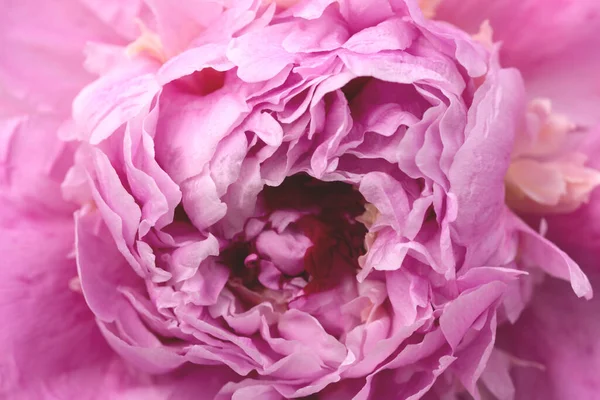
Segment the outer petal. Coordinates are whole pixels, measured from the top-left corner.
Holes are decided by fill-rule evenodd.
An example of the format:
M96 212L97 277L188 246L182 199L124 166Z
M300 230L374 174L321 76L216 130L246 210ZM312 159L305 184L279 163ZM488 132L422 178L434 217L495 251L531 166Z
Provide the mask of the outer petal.
M72 100L78 91L94 77L84 70L84 47L88 41L103 41L120 45L126 40L114 32L126 30L125 21L140 9L138 0L131 1L127 7L117 8L118 1L103 2L102 10L96 7L95 0L66 0L58 3L50 0L7 0L0 7L0 44L3 54L0 65L0 190L14 199L32 201L36 198L36 205L56 210L66 209L59 199L57 188L72 160L70 147L56 139L60 132L70 130L69 118Z
M110 15L109 10L117 11L111 1L103 3L102 15L96 13L99 9L92 6L93 1L66 0L58 3L50 0L7 0L0 7L0 43L4 55L0 64L0 80L3 91L0 95L0 105L17 110L35 110L46 113L51 112L69 113L71 99L93 77L83 69L84 56L83 49L87 41L101 41L117 44L124 44L125 40L114 31L120 28L118 12ZM140 1L128 2L134 4Z
M21 399L75 398L82 399L111 398L111 393L117 393L132 377L115 358L96 326L93 315L89 310L73 279L78 275L74 259L69 258L73 244L73 227L70 215L52 215L35 210L17 207L14 203L2 199L0 203L0 251L2 255L0 266L0 333L1 368L3 379L0 388L0 398Z
M532 362L526 363L516 361L512 371L516 389L516 400L532 399L558 400L567 399L590 400L597 399L600 392L600 377L597 372L600 367L600 319L596 318L600 304L600 300L596 298L590 301L585 301L574 296L568 284L549 277L536 293L529 309L525 311L519 321L513 326L507 326L499 331L498 336L500 347L518 359ZM600 273L589 274L593 284L600 285Z
M493 40L503 42L501 62L505 65L518 67L523 73L530 97L547 97L552 100L556 111L567 114L575 123L591 124L600 120L600 115L597 111L600 104L600 77L597 73L600 66L600 3L594 0L503 0L489 1L467 0L443 0L437 11L436 18L449 21L471 33L476 33L484 20L489 20L494 33Z
M455 224L461 244L469 244L466 261L469 266L485 263L490 255L496 250L502 235L502 229L495 229L495 234L482 236L481 232L489 232L491 224L502 225L504 212L504 176L508 166L515 126L515 122L522 104L522 84L515 70L499 70L476 92L474 103L469 112L466 139L464 144L455 156L450 172L451 191L456 194L458 205L458 215Z
M61 130L70 128L68 120L72 97L93 77L83 70L83 47L88 40L104 40L118 43L123 40L113 31L120 27L117 9L105 3L100 17L91 1L85 4L78 1L26 1L4 1L0 11L0 43L6 56L0 63L0 236L0 327L0 353L0 397L19 400L42 399L106 399L133 398L139 394L148 399L159 399L150 378L133 373L109 348L79 290L75 261L72 255L74 240L72 206L62 200L59 185L72 162L72 150L58 139Z
M514 225L514 229L520 234L519 243L521 255L519 262L526 266L536 266L547 273L552 276L570 281L574 292L577 296L582 297L591 298L593 294L591 285L588 279L579 266L566 254L552 243L534 231L519 219L513 216L509 217Z
M29 206L60 212L70 211L72 207L64 202L60 195L59 186L67 170L72 162L72 151L70 146L58 140L56 133L60 128L62 123L59 117L43 115L21 115L7 118L0 117L0 192L4 197L12 199L17 202L27 201Z

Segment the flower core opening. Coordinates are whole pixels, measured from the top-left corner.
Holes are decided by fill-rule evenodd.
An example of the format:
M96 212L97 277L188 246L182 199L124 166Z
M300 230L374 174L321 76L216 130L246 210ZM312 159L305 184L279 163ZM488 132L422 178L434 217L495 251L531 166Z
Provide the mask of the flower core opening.
M296 299L334 288L342 277L350 274L355 275L359 268L358 259L365 251L363 243L368 229L356 219L365 212L365 200L355 188L343 182L323 182L302 173L287 178L277 187L266 186L259 196L256 215L248 220L244 231L220 253L220 261L230 268L231 273L228 285L249 307L266 300L277 306L285 308Z

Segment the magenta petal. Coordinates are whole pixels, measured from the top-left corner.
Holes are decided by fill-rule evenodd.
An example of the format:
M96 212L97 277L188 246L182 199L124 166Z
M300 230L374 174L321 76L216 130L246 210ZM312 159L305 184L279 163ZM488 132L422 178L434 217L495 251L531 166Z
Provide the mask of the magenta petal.
M121 254L106 235L106 228L100 225L96 214L76 216L77 260L83 294L90 308L100 319L111 322L117 319L125 301L125 297L116 290L116 286L125 285L130 282L136 282L136 277L129 267ZM103 235L99 235L94 231L101 226ZM105 264L106 268L98 267ZM104 240L97 240L104 237Z
M3 196L11 198L18 202L26 201L33 207L37 207L61 213L73 211L73 205L65 202L60 195L60 184L73 160L73 148L69 144L61 142L55 134L67 125L60 116L46 115L22 115L12 117L0 117L0 189Z

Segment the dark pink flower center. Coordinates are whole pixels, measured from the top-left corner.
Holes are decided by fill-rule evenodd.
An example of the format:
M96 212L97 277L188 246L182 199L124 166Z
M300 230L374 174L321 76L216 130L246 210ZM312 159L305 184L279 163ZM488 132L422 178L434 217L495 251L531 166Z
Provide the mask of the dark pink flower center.
M180 78L173 83L180 90L203 96L208 95L222 88L225 83L225 73L216 70L212 68L206 68L200 71L196 71L191 74L184 77Z
M278 278L278 286L284 290L296 278L301 278L304 286L299 288L292 298L332 289L342 276L349 274L354 275L359 267L357 259L365 251L363 244L367 229L355 219L365 211L365 201L361 194L349 184L338 182L324 182L302 174L287 178L279 187L265 187L259 197L259 207L263 211L253 220L261 220L264 224L261 234L267 231L273 232L274 242L257 244L260 234L249 238L247 233L238 238L221 252L221 261L231 269L231 279L256 293L270 292L275 288L260 281L264 272L265 261L270 267L274 266L282 271ZM263 247L282 247L277 235L293 235L309 241L302 258L302 268L293 273L281 267L281 257L270 257ZM274 215L279 212L290 212L290 221L282 225L275 221ZM273 253L282 254L282 248L272 248Z

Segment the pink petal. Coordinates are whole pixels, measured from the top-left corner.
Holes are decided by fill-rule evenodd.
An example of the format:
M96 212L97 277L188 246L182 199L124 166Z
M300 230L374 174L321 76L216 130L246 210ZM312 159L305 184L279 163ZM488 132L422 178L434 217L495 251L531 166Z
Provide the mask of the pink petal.
M65 125L60 117L49 115L38 115L33 114L11 117L0 117L0 189L3 195L12 198L16 201L26 201L33 206L60 212L73 211L73 205L67 203L61 198L60 185L70 165L73 161L73 151L71 146L59 140L56 133Z
M403 50L409 47L417 35L415 26L400 19L389 19L373 27L367 28L353 35L349 40L344 43L343 48L359 53L371 54L386 50Z
M2 371L3 380L0 386L0 397L20 400L60 398L96 399L117 398L120 394L142 382L136 376L126 369L106 343L96 325L95 318L88 308L82 295L73 283L78 278L75 260L71 257L74 241L73 223L70 213L50 214L39 211L27 211L27 203L21 203L20 207L2 198L0 202L0 248L3 258L0 268L0 323L3 328L0 333L0 350L3 354Z
M597 355L600 350L600 319L594 317L600 305L600 301L596 298L590 301L576 298L566 283L548 277L536 293L530 306L514 326L506 326L498 332L498 338L501 348L514 359L512 370L516 392L516 399L521 400L541 398L551 400L572 399L595 400L600 390L600 378L597 373L600 366L600 359ZM590 275L593 284L600 285L600 275L596 272Z
M539 268L554 277L570 281L573 290L577 296L589 299L593 296L592 287L587 277L578 265L563 251L554 244L534 231L516 216L512 215L509 218L515 229L519 234L519 247L521 255L521 262L524 266Z
M123 42L122 38L91 9L78 0L68 0L57 3L50 0L23 0L4 4L0 17L0 25L2 29L0 36L0 44L5 55L0 66L0 80L3 90L0 100L0 104L20 108L21 110L51 112L67 115L71 100L82 87L91 80L92 76L83 69L84 54L83 49L86 42L92 40L113 43ZM117 1L109 1L104 4L105 9L113 8Z
M196 38L202 33L203 29L220 16L223 11L223 5L216 1L206 1L188 0L178 1L174 3L167 0L146 0L146 2L153 12L157 22L158 32L165 49L167 53L167 57L171 57L185 50L191 43Z
M470 204L470 207L459 207L455 224L458 234L459 243L469 244L467 251L467 263L480 266L496 250L501 239L502 228L491 228L492 225L501 226L505 208L504 197L497 194L504 192L504 178L509 162L516 126L516 121L524 105L520 78L516 72L511 70L501 70L489 74L488 78L475 94L474 103L469 112L465 143L456 154L450 173L451 192L455 194L458 204ZM482 237L481 232L491 232L497 233ZM491 86L495 80L495 86Z
M73 103L73 116L78 127L81 131L80 138L94 144L98 144L110 136L127 121L137 116L144 108L149 107L152 100L160 91L160 87L153 73L153 66L140 62L129 67L125 70L118 70L97 80L83 89L77 96Z
M449 21L471 33L475 34L484 20L488 19L494 32L493 40L502 42L502 63L507 66L517 66L523 73L530 97L547 97L551 99L557 111L565 114L576 123L592 124L600 120L597 110L600 105L600 78L596 72L600 67L600 37L598 33L600 26L600 3L593 1L565 0L499 0L495 1L461 0L443 0L437 11L436 18ZM546 32L542 36L538 32Z
M295 54L285 50L282 44L284 39L290 32L293 26L289 24L281 24L270 26L262 30L249 33L233 40L227 52L227 56L232 62L238 66L238 76L243 80L247 82L257 82L273 78L295 59Z

